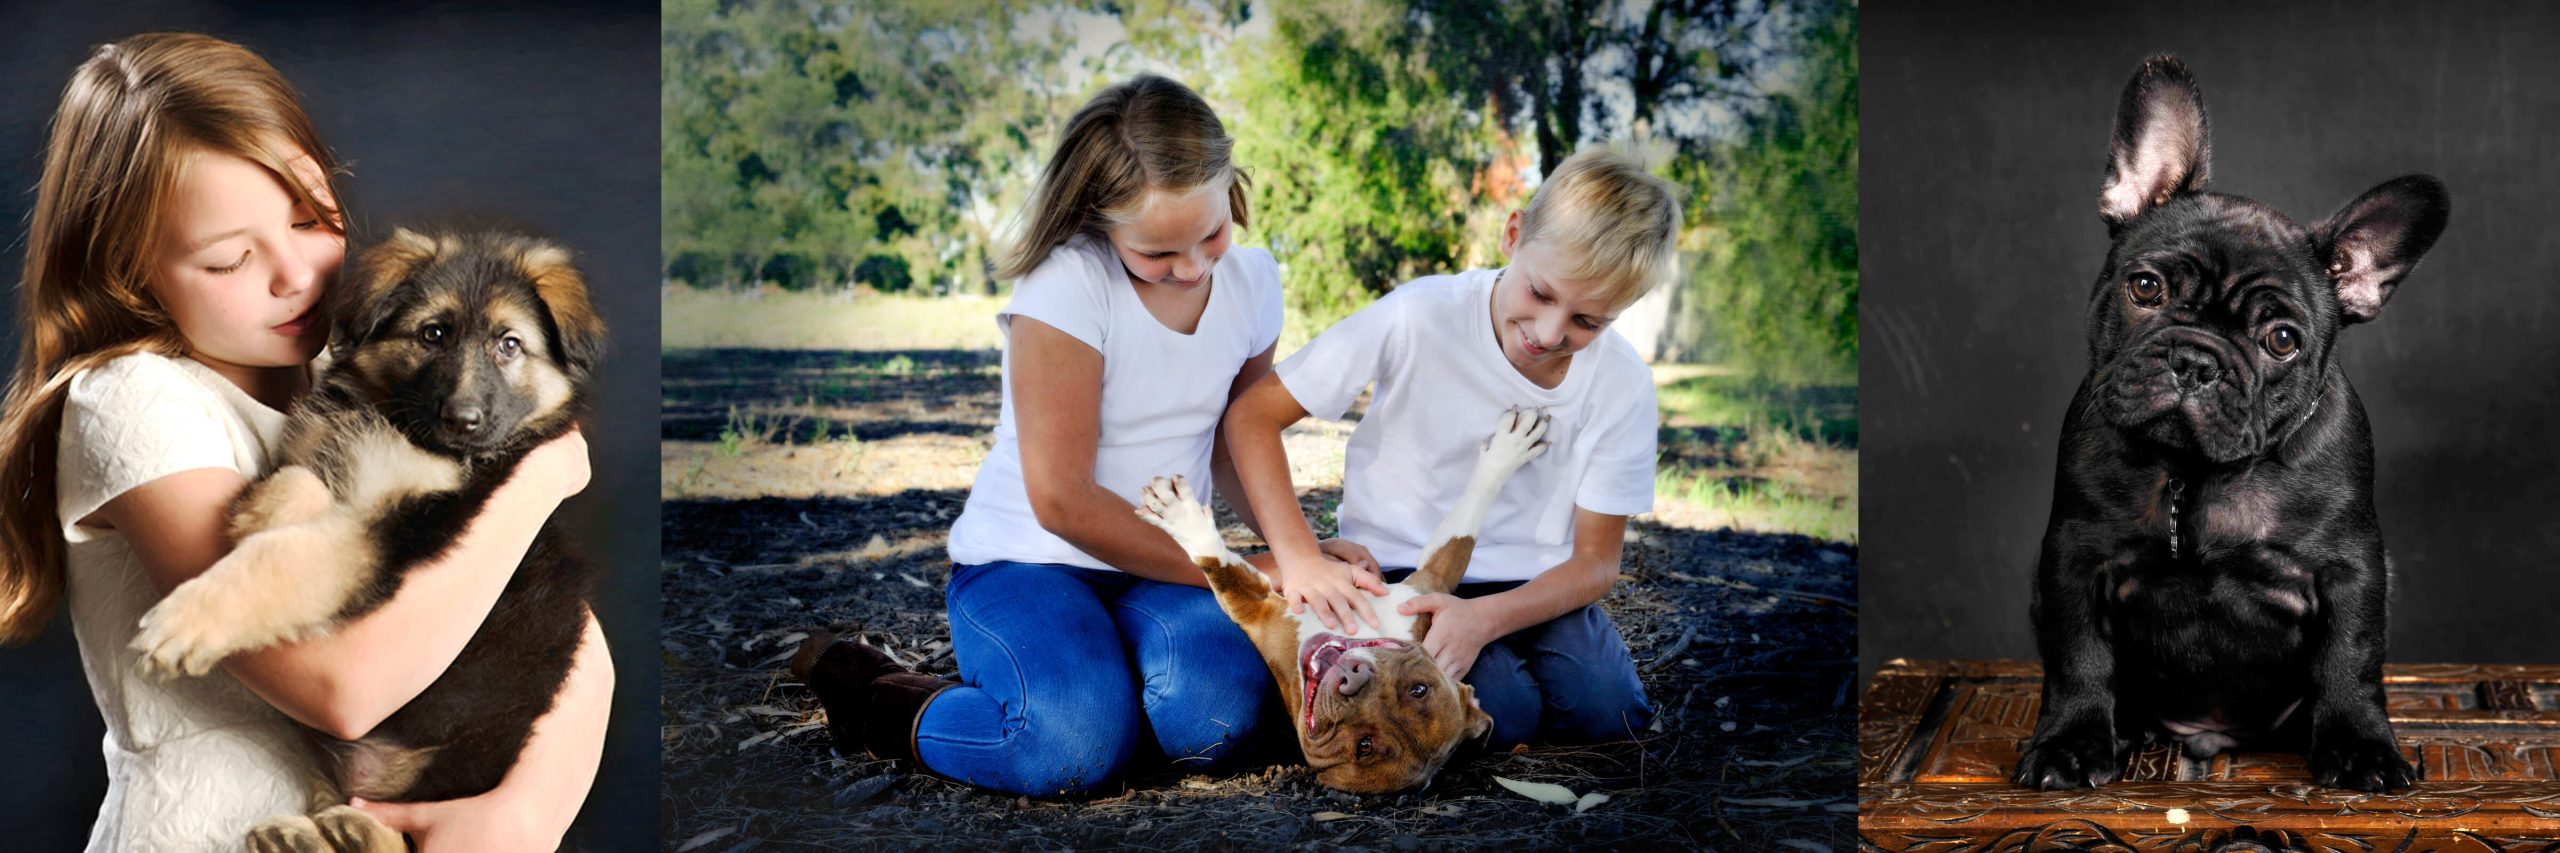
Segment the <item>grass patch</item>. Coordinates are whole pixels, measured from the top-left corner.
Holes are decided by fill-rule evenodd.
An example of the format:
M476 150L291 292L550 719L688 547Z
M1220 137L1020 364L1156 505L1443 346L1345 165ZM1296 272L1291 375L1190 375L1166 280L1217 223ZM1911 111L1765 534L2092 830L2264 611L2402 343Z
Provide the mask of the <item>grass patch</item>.
M1655 369L1661 418L1656 484L1659 514L1690 516L1698 523L1755 531L1796 533L1831 541L1857 543L1857 390L1853 380L1802 384L1775 382L1717 366L1669 365Z
M994 317L1003 304L998 299L970 296L938 297L820 294L765 289L746 293L673 286L662 290L662 350L715 348L869 350L992 349L1001 345Z

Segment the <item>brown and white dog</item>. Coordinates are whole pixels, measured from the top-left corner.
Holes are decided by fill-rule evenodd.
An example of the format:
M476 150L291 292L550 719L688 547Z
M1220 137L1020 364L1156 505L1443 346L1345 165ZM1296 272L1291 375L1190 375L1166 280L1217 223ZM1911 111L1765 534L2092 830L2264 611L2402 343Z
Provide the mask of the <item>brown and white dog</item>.
M1355 793L1383 793L1416 788L1428 782L1462 743L1487 736L1493 720L1476 704L1472 688L1449 678L1419 644L1430 628L1430 615L1399 615L1399 605L1423 594L1451 592L1463 578L1477 535L1502 484L1519 468L1545 450L1546 414L1516 408L1504 413L1477 459L1465 492L1423 550L1420 568L1371 604L1385 625L1374 629L1355 620L1349 633L1333 633L1311 614L1294 614L1261 575L1225 546L1210 511L1181 477L1158 478L1145 489L1141 517L1169 533L1204 570L1223 610L1243 628L1268 664L1290 706L1302 751L1324 786Z

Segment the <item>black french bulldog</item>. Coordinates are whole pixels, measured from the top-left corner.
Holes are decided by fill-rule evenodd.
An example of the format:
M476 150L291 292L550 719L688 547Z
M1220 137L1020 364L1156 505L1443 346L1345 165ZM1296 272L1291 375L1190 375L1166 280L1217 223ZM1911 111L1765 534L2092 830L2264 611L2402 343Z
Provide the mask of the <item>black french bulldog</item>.
M2419 774L2398 750L2382 703L2387 564L2373 499L2369 421L2330 348L2340 327L2372 320L2447 225L2451 200L2440 181L2422 174L2386 181L2308 230L2255 199L2206 191L2209 149L2202 93L2180 61L2158 55L2140 67L2122 94L2099 208L2113 243L2089 302L2090 368L2067 413L2052 510L2036 573L2032 615L2045 672L2042 713L2012 781L2045 790L2114 782L2127 761L2128 741L2177 742L2195 759L2243 744L2305 749L2316 784L2378 792L2409 785Z

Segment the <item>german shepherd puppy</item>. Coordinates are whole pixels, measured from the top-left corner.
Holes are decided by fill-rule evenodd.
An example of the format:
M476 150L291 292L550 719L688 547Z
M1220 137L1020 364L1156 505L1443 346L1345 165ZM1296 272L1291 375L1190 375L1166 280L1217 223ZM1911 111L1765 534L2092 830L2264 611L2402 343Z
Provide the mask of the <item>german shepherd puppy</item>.
M442 555L529 450L570 430L582 411L606 333L566 249L539 239L505 232L423 233L402 229L363 256L332 293L332 361L288 417L277 470L248 487L230 509L234 551L146 612L133 645L156 675L200 675L231 654L319 635L376 609L396 592L408 570ZM563 549L547 525L531 546L480 629L438 681L368 734L350 742L311 732L342 792L379 801L439 801L487 792L511 769L536 719L550 709L581 642L592 570ZM257 827L248 842L259 850L403 850L401 838L355 809L339 806L311 818L295 815Z

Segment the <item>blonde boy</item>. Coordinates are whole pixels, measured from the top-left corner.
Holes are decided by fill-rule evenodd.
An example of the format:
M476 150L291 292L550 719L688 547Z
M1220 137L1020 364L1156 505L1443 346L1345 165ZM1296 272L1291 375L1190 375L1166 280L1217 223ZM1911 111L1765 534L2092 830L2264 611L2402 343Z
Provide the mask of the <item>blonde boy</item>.
M1380 566L1411 569L1431 532L1459 500L1479 448L1503 410L1527 405L1549 412L1548 449L1508 480L1487 517L1463 585L1452 595L1428 595L1404 604L1401 612L1434 614L1424 646L1448 673L1469 683L1494 722L1493 746L1624 740L1645 729L1653 715L1621 636L1597 605L1618 574L1627 517L1651 509L1657 420L1651 372L1631 344L1607 328L1623 309L1674 273L1680 190L1625 153L1594 148L1567 159L1504 228L1502 248L1511 266L1415 279L1323 333L1231 404L1224 427L1244 491L1277 560L1281 592L1333 628L1355 618L1376 622L1370 600L1375 581L1326 561L1296 501L1280 432L1306 415L1340 419L1365 387L1376 386L1372 401L1350 440L1339 520L1341 537L1369 547Z

